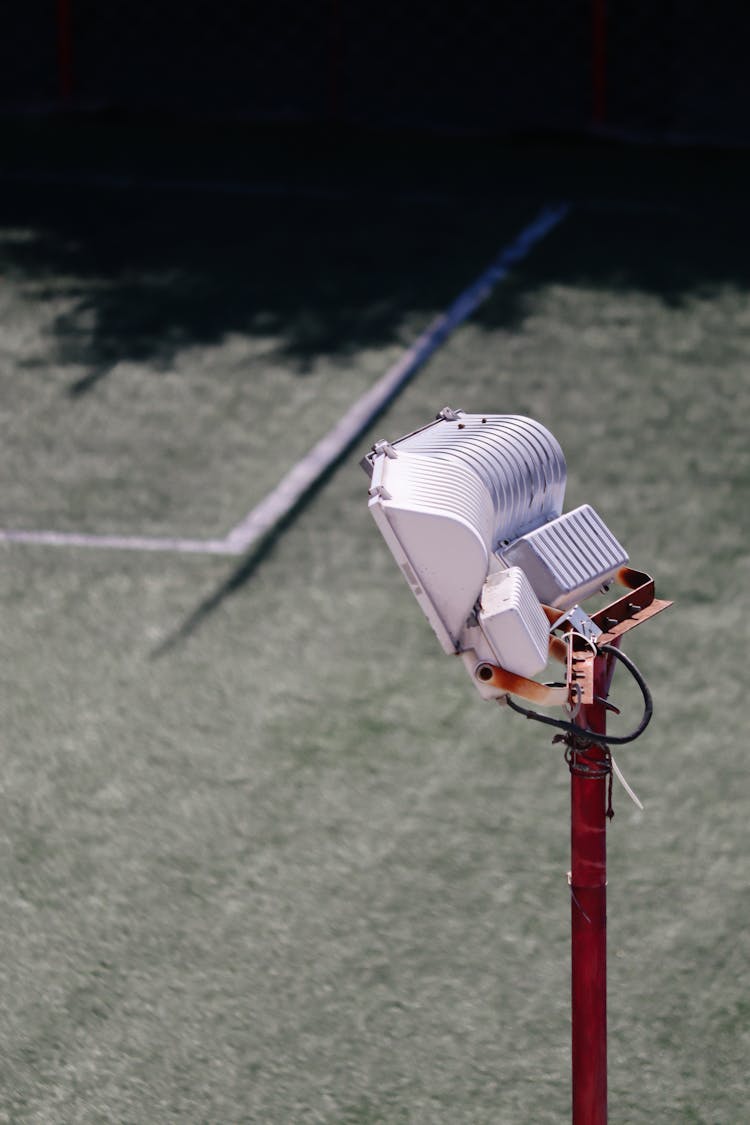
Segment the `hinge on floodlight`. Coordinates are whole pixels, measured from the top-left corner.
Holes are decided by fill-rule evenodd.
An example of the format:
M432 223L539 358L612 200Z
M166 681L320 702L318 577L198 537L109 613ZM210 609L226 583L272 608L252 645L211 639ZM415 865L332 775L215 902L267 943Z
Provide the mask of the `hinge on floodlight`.
M391 459L396 459L398 455L391 443L386 440L380 440L373 445L373 454L377 456L383 454Z
M388 442L380 442L374 448L373 459L371 463L371 483L368 491L370 498L379 498L383 500L391 500L392 496L382 483L383 479L383 472L385 461L388 456L396 456L395 452L389 455L387 449L383 448L378 449L378 446L391 448Z
M381 468L378 478L382 477L382 460L378 460L383 456L392 459L397 459L398 455L391 443L386 440L380 440L374 444L371 450L360 462L360 466L372 479L374 475L374 466L380 462ZM391 499L391 496L379 491L377 487L373 486L369 491L369 496L378 495L382 495L387 499Z
M388 500L393 499L391 495L383 485L379 484L380 485L372 486L369 490L369 497L378 497L384 500Z
M449 407L445 407L440 410L436 416L436 420L442 420L453 421L457 420L461 413L461 411L457 411Z

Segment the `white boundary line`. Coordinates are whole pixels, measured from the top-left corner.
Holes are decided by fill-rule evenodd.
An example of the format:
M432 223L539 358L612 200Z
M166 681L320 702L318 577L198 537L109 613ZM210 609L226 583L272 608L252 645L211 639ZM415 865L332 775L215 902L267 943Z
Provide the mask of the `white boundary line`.
M0 529L0 542L33 544L57 547L61 546L146 551L228 555L240 553L229 545L228 538L203 540L190 538L107 535L72 532L58 532L47 530L12 530Z
M490 265L444 312L435 318L401 357L339 420L334 426L281 480L277 486L222 539L205 539L105 535L57 532L46 530L0 530L0 542L110 549L209 554L230 556L243 554L288 515L307 492L331 468L424 363L491 293L495 286L507 277L512 266L525 258L536 244L560 224L569 212L569 204L563 203L546 207L504 248Z

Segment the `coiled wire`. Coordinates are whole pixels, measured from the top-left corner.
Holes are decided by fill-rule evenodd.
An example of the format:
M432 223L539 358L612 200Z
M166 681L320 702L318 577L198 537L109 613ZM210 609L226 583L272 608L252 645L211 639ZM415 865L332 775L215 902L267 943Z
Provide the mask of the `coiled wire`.
M653 713L653 702L650 690L644 678L633 661L616 647L608 644L603 644L597 647L597 653L611 655L626 667L639 688L643 701L643 713L637 726L628 734L615 736L592 731L573 722L553 718L523 707L513 701L511 697L507 695L507 702L511 709L527 718L553 727L583 740L588 743L595 743L604 747L626 744L635 740L643 733L651 720Z

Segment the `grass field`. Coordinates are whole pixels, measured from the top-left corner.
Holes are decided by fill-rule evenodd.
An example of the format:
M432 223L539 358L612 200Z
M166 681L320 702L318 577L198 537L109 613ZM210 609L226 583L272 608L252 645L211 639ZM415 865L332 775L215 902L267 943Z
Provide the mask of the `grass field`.
M645 738L617 758L647 808L641 815L619 790L609 840L610 1121L742 1125L747 1119L749 901L746 872L749 832L742 673L748 602L750 283L745 158L551 146L488 148L457 141L406 152L385 142L303 159L261 137L234 165L215 138L171 154L137 135L119 147L113 123L93 159L83 126L65 139L37 124L11 129L6 140L14 171L64 170L69 182L0 181L1 525L142 534L223 535L548 199L570 198L573 212L436 356L284 531L246 560L7 546L2 550L4 768L2 798L0 1121L16 1123L259 1123L263 1125L549 1125L569 1119L568 775L560 753L542 731L478 700L461 669L443 656L369 518L359 458L377 436L398 437L445 406L531 414L552 428L568 455L568 506L590 500L676 608L634 634L626 646L653 684L657 714ZM153 187L167 168L179 178L235 177L270 189L255 195ZM141 187L84 184L92 165L112 176L131 172Z

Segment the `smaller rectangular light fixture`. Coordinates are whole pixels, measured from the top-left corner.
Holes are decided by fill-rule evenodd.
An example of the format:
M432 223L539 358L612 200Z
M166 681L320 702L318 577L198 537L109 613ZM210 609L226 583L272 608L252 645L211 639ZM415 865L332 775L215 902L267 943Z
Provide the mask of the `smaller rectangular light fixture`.
M528 578L538 598L547 605L565 609L589 597L610 580L628 560L627 553L591 506L583 505L520 537L499 552L499 556L506 565L520 567Z
M490 575L483 586L478 617L479 625L492 650L496 662L502 667L519 675L531 677L544 668L548 660L549 638L549 623L523 571L517 566Z

